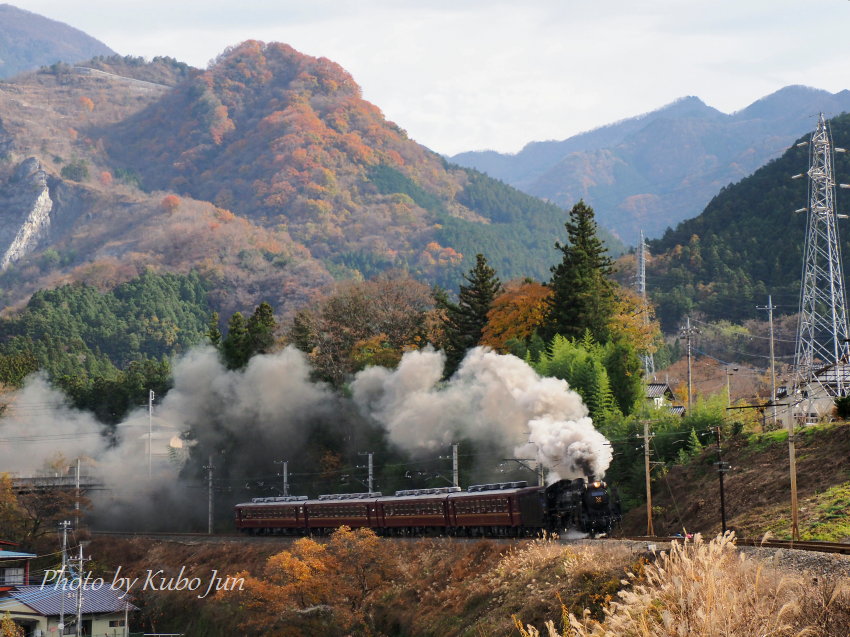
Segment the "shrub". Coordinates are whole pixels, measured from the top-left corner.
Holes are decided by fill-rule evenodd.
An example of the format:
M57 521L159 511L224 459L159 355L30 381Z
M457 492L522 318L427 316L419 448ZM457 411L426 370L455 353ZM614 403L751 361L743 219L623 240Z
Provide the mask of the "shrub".
M80 159L76 159L63 166L60 172L62 177L69 180L81 182L87 180L89 176L89 172L88 163L84 160Z

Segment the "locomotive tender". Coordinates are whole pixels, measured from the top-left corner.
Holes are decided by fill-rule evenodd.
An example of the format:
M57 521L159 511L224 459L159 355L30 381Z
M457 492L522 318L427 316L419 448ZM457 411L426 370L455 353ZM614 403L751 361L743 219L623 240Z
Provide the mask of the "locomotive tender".
M377 534L394 536L445 535L519 537L539 534L543 531L558 533L570 530L591 534L608 533L621 517L617 492L600 481L589 482L580 478L575 480L561 480L546 487L529 486L523 481L470 486L466 491L453 487L399 491L391 498L378 493L332 494L313 499L302 496L258 498L235 506L235 527L245 533L298 535L325 534L343 525L353 528L372 528Z

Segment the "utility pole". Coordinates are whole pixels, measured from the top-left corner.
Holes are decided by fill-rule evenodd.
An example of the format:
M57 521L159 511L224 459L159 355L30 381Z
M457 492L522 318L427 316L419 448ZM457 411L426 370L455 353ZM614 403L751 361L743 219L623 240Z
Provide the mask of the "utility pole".
M772 296L768 295L768 306L757 306L757 309L767 310L769 319L770 347L770 366L772 391L771 398L773 422L775 428L777 424L776 397L775 359L774 350L774 340L773 311L776 307L772 305Z
M149 390L149 399L148 403L149 413L149 425L148 448L148 473L149 481L152 477L152 416L153 404L155 393L151 390Z
M75 528L80 529L80 458L77 458L76 464L75 483Z
M367 456L368 460L368 490L370 494L374 492L373 485L373 458L374 452L361 452L357 454L360 456Z
M458 443L452 443L452 470L453 484L455 487L459 487L459 473L458 450Z
M654 536L654 530L652 516L651 476L651 468L649 443L654 434L650 434L649 430L650 420L643 420L644 430L643 436L638 436L643 438L644 443L645 474L647 509L647 536Z
M727 401L727 407L732 408L731 386L730 379L734 372L738 371L738 367L731 367L727 365L725 369L726 377Z
M796 471L796 458L795 443L794 422L794 418L788 418L789 463L791 482L791 498L792 528L791 526L792 541L799 541L798 516L797 488Z
M63 521L59 524L62 530L62 562L61 575L63 582L60 584L62 589L62 594L60 598L60 610L58 628L60 635L64 634L64 619L65 613L64 609L65 595L65 588L63 584L66 577L67 563L66 550L67 552L67 534L70 521Z
M680 330L680 338L685 338L687 343L687 363L688 361L687 376L688 406L688 412L690 413L692 409L693 394L692 387L692 337L699 332L696 328L691 327L690 318L688 315L685 327Z
M76 612L76 637L83 637L82 622L82 612L84 595L83 594L83 584L85 580L83 568L84 568L84 562L89 560L83 558L83 548L81 544L79 547L78 566L78 582Z
M722 461L721 436L721 428L718 426L714 428L716 437L717 452L718 460L716 464L719 477L719 484L720 502L722 529L723 534L727 531L725 502L724 475L731 467Z
M282 476L283 482L283 489L282 494L284 497L289 496L288 475L288 461L274 461L274 464L278 464L282 465L282 473L278 474L278 476Z
M214 468L213 461L213 455L209 454L209 464L203 468L208 471L208 535L213 535L214 502L213 491L213 472Z

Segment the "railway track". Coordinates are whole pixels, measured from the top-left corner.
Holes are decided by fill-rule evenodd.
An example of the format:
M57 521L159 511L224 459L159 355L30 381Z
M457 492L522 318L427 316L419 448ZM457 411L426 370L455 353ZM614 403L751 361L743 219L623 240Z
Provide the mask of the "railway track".
M216 534L180 532L120 532L92 531L91 536L98 537L142 538L176 542L211 543L246 542L275 543L286 543L298 538L294 536L253 536L236 533ZM760 540L742 538L735 541L737 545L760 548L789 549L825 553L850 555L850 544L820 541L796 541L772 539ZM599 538L599 542L607 539L636 541L651 544L662 544L674 541L683 541L681 537L626 536L613 538ZM482 539L503 540L505 538L450 538L459 541L477 541ZM521 538L510 538L511 542L523 541ZM408 540L421 538L393 538ZM562 539L563 542L570 542L570 539Z
M799 541L772 539L761 540L742 538L736 540L737 546L744 546L764 548L789 549L827 553L832 553L850 555L850 544L846 543L819 541ZM619 538L621 539L651 543L682 541L681 537L632 536Z

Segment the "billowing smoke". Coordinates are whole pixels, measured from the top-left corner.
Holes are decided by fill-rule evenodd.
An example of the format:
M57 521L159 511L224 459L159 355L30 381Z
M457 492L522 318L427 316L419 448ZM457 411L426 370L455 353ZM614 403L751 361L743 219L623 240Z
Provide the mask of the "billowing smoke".
M84 474L98 479L107 489L89 492L95 506L97 524L127 529L154 520L165 520L174 528L175 521L203 522L207 511L203 467L210 455L218 470L218 488L237 490L244 475L274 475L276 459L296 459L310 434L321 426L351 435L341 421L359 418L352 405L347 408L326 385L309 380L310 368L303 354L291 347L271 355L254 356L244 370L226 370L214 348L197 348L174 363L174 387L156 407L152 427L145 408L131 414L111 432L90 414L68 407L66 397L39 376L33 376L13 398L0 422L0 470L25 475L60 473L82 456ZM149 427L153 429L151 455L148 451Z
M420 454L442 448L461 437L477 443L496 444L519 457L538 458L549 471L549 480L587 476L602 477L612 460L612 451L606 440L594 427L580 396L563 380L541 377L523 361L513 356L499 354L484 348L475 348L469 352L454 376L446 383L440 383L444 361L443 354L429 349L406 353L396 371L373 367L358 374L352 385L353 398L362 409L384 425L392 442L413 454Z
M0 421L0 472L31 474L34 468L48 472L58 470L65 461L79 457L95 457L104 453L108 445L103 435L103 426L90 414L69 408L64 394L52 388L42 375L34 375L28 379L26 386L15 395L6 408Z
M351 456L387 439L400 449L415 455L439 450L459 438L521 457L540 458L553 478L603 475L612 457L604 438L595 430L578 395L561 380L540 377L521 360L482 349L472 349L451 381L442 384L443 355L432 350L408 352L395 371L373 367L358 374L352 385L353 401L312 379L305 355L293 348L252 358L245 370L226 370L214 348L197 348L174 363L174 386L156 407L152 420L144 407L113 429L98 422L92 415L70 408L63 394L52 388L41 376L34 376L11 400L0 420L0 470L29 476L39 472L57 473L83 457L83 473L97 477L107 489L88 493L94 503L94 521L99 527L142 528L160 521L160 528L203 528L206 520L206 487L203 467L212 456L222 500L243 497L250 476L271 476L275 485L265 484L255 495L277 495L276 461L284 459L307 466L306 451L324 448L328 440ZM314 477L304 479L301 494L316 484ZM221 507L222 516L229 515L229 505Z

